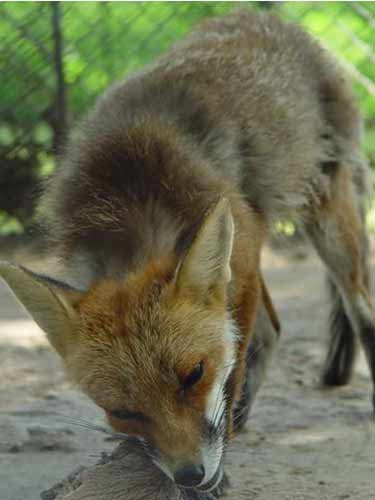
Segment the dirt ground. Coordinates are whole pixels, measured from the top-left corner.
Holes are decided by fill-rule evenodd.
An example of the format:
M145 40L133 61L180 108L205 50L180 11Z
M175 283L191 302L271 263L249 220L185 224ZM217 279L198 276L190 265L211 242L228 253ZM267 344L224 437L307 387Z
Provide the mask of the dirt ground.
M283 334L266 383L258 397L248 428L231 446L227 459L233 487L228 497L234 500L369 500L375 499L375 428L370 403L370 381L363 357L359 358L353 382L349 387L325 391L318 387L319 370L323 356L326 332L326 310L322 267L315 257L303 248L282 254L266 251L264 261L265 275L283 325ZM43 335L19 307L5 286L0 284L0 500L34 500L39 498L39 493L80 465L94 463L103 451L112 449L113 445L104 435L69 423L71 419L80 418L99 423L103 420L101 412L74 388L65 377L57 355L49 348Z

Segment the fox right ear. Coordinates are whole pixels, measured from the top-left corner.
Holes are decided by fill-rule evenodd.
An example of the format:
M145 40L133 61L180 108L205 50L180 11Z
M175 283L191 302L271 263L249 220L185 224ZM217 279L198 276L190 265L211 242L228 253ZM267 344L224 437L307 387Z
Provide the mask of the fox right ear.
M23 267L0 261L0 276L4 279L19 301L40 327L47 335L49 341L56 350L63 356L66 352L68 338L66 334L70 330L75 318L77 314L74 308L74 302L78 300L82 293L61 282L33 272Z
M200 297L205 298L217 290L224 289L231 279L231 268L230 264L232 252L234 233L234 224L228 199L222 198L205 218L194 240L178 270L177 280L177 284L180 290L185 291L192 292L199 295Z

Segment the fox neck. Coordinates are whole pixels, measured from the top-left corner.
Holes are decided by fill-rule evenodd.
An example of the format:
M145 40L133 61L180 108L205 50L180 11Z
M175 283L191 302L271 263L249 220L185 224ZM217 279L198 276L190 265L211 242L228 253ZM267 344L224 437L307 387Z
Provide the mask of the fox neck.
M146 124L141 120L130 126L124 139L117 130L109 131L110 139L101 145L99 138L90 153L93 157L78 159L82 165L83 175L95 189L95 199L90 199L84 191L77 193L79 208L74 215L76 230L70 233L66 231L62 239L63 256L67 270L81 280L80 288L104 277L116 277L145 268L152 262L174 255L181 256L191 241L204 216L213 204L222 196L231 198L232 184L218 175L203 147L195 144L189 136L171 122L148 116ZM97 156L109 157L105 166L98 165L96 161ZM102 178L100 167L107 169L106 178ZM117 185L125 187L120 192ZM118 164L123 165L119 172Z

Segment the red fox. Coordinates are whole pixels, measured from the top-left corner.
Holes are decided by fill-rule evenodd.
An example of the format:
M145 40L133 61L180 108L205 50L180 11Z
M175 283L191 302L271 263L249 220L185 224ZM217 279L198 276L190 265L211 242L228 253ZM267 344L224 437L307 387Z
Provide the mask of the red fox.
M332 386L349 382L358 336L365 350L375 384L375 315L369 297L368 248L364 219L369 170L361 151L362 120L345 75L331 56L297 26L280 21L276 16L242 11L203 23L197 30L148 67L109 89L73 136L42 200L51 249L64 264L65 277L62 281L6 263L0 264L0 272L62 357L72 378L105 412L113 429L139 438L156 464L179 485L209 492L223 485L223 458L228 440L243 427L280 332L279 322L261 272L261 251L274 220L289 218L304 230L327 267L332 306L329 348L323 371L323 383Z

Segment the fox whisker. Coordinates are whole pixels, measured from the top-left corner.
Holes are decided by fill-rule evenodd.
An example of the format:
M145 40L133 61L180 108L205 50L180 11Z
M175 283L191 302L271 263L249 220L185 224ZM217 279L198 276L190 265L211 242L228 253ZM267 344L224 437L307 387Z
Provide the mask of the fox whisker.
M111 431L111 430L103 425L95 424L84 419L80 417L74 417L59 413L60 412L54 412L55 415L68 424L73 425L90 430L105 434L109 436L114 438L123 440L128 438L128 435L124 433Z
M217 418L221 409L221 402L225 403L226 401L226 397L222 398L223 393L223 389L227 380L227 377L223 377L218 393L215 404L212 421L215 427L215 428L219 428L221 421L223 417L226 413L225 408L226 405L224 405L224 409L220 418L220 419L217 426L216 424L215 426ZM235 365L236 361L233 362L228 364L228 365L223 366L225 371L230 373Z

